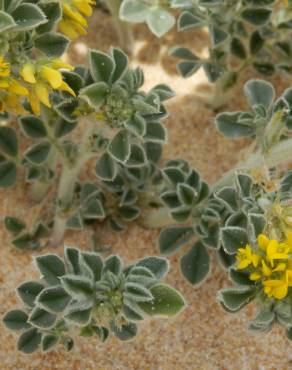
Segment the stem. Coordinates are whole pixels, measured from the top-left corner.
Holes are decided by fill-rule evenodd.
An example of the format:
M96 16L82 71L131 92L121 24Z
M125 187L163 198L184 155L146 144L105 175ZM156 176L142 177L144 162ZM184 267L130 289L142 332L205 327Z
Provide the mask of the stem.
M97 125L96 122L88 122L89 125L82 138L81 137L79 156L75 163L70 165L64 158L63 162L62 171L58 189L53 229L51 237L51 245L58 246L62 242L66 229L66 224L68 216L68 212L72 205L76 181L86 161L90 159L96 153L92 153L90 143L91 136L96 130ZM82 124L86 124L84 121Z
M52 179L44 178L40 178L35 181L31 184L30 191L30 197L33 201L38 202L38 203L42 201L47 194L52 184ZM57 152L54 146L52 146L49 156L48 161L48 168L54 172L55 173L56 168Z
M160 228L168 226L173 224L175 222L172 218L168 208L165 207L157 209L154 209L150 211L143 217L141 221L141 225L147 228Z
M131 54L132 54L134 41L132 27L128 22L121 21L119 17L119 11L121 3L121 1L119 0L106 0L106 4L109 10L112 15L113 22L117 33L119 38L119 42L121 47L126 53Z

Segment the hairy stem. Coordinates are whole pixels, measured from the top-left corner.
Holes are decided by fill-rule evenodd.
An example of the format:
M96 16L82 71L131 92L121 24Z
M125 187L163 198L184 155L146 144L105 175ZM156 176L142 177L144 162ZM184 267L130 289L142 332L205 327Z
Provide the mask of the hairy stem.
M160 228L168 226L174 224L174 222L167 207L162 207L157 209L153 209L145 214L141 219L141 224L143 227L150 228Z
M91 149L90 140L97 127L96 122L87 122L88 128L85 132L80 142L79 158L72 164L68 163L68 161L63 161L62 171L59 183L57 194L56 208L55 213L53 229L51 237L51 245L58 246L61 242L64 236L66 228L66 223L68 216L68 212L72 206L76 182L79 175L84 165L95 153L92 153Z
M117 33L118 35L121 48L128 54L132 54L133 50L133 45L134 41L132 27L130 23L126 22L120 20L119 15L119 11L121 3L121 1L119 0L107 0L106 5L112 15L113 22Z

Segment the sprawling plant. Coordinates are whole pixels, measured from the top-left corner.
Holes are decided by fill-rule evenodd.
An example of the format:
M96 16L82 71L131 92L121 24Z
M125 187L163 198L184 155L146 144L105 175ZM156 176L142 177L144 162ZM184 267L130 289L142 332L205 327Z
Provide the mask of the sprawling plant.
M19 132L12 127L0 126L0 149L2 153L0 169L0 186L7 187L12 185L17 181L19 166L25 170L27 180L31 185L32 199L46 201L36 218L36 224L29 230L21 219L13 217L6 218L6 227L14 236L13 244L20 248L35 247L40 245L39 238L47 237L49 233L52 244L57 245L62 239L66 229L82 229L86 224L107 220L116 231L124 228L124 223L137 219L141 213L141 209L155 203L155 180L157 169L155 164L160 159L162 144L167 140L166 131L160 120L167 116L162 102L173 95L171 91L166 85L158 85L147 93L140 91L143 81L143 72L139 69L129 70L127 56L120 49L112 49L108 55L98 51L90 51L90 71L80 67L74 72L63 72L63 78L75 94L55 92L50 95L50 108L43 103L39 117L34 114L21 116L18 120L22 132L27 138L28 145L24 151L19 149L18 140ZM88 163L94 176L80 177Z
M286 90L278 100L274 101L275 94L270 84L254 80L245 86L246 95L252 108L252 112L221 113L217 118L218 129L228 138L243 137L255 137L256 153L249 163L260 160L258 169L253 175L257 195L253 202L249 199L249 206L253 208L248 211L246 220L238 214L233 218L238 220L234 223L228 222L222 230L222 241L224 250L233 256L233 263L229 270L229 277L236 287L225 289L220 292L219 299L225 309L230 312L236 312L251 301L255 299L258 310L250 325L250 330L263 331L270 329L273 323L277 321L286 328L287 337L291 339L292 316L291 311L291 254L292 250L291 237L291 214L292 182L291 171L283 171L277 166L283 159L289 162L291 155L291 141L290 137L292 110L292 93L291 89ZM226 194L228 203L232 204L230 194Z
M160 251L164 254L169 254L192 242L192 246L182 257L180 262L182 273L190 283L196 284L202 281L207 276L210 269L210 259L206 248L215 250L224 267L229 267L235 263L237 250L249 243L255 243L259 234L263 232L269 223L269 219L275 216L271 209L282 210L282 216L288 220L289 206L289 197L283 202L280 180L285 174L281 169L283 165L289 163L292 148L290 135L292 110L291 89L286 90L280 98L275 101L275 93L271 84L258 80L251 80L245 86L245 93L252 109L246 112L222 113L217 116L216 125L220 132L228 138L233 139L244 137L250 137L252 142L246 153L245 158L234 169L227 173L213 186L208 186L206 182L201 179L200 175L183 160L169 161L162 170L162 175L165 180L160 188L160 198L164 206L150 213L146 218L147 226L170 225L163 229L159 237Z
M166 259L158 257L146 257L128 266L124 266L122 260L116 255L110 256L104 260L98 254L91 252L82 252L77 249L66 247L64 261L55 254L47 254L36 257L35 263L41 275L41 279L37 281L28 281L21 284L16 290L24 306L22 309L13 309L4 316L4 324L11 330L21 331L17 346L19 350L25 353L32 353L40 348L44 352L50 351L58 344L62 344L69 351L73 348L75 336L92 337L98 337L103 343L108 337L109 333L113 333L117 339L124 341L132 339L136 336L138 323L148 317L159 317L169 318L180 312L185 307L185 302L182 296L173 288L159 282L168 272L169 267Z
M194 28L208 27L210 40L209 52L207 57L201 58L188 49L179 47L172 50L174 55L184 60L178 64L179 70L184 77L192 76L199 68L203 68L210 82L215 83L214 94L212 103L215 107L221 105L226 99L226 93L237 81L242 71L247 68L252 68L258 73L264 76L271 76L278 72L291 74L291 21L292 17L291 8L287 1L266 0L262 1L245 0L241 1L207 1L198 1L178 2L178 7L182 9L177 28L182 31Z
M291 74L291 21L292 17L291 8L291 2L287 1L265 0L261 1L247 0L238 1L216 0L212 1L198 0L174 0L170 1L124 0L121 5L120 16L123 20L136 23L143 22L147 23L151 31L159 37L169 31L176 23L176 12L179 11L178 26L179 31L186 31L190 29L208 29L209 38L208 55L201 57L192 50L179 46L172 47L172 54L182 60L178 65L179 71L184 78L191 76L201 68L203 68L210 82L215 84L213 93L208 95L208 101L215 107L222 105L226 100L228 90L235 85L242 71L248 68L252 68L258 73L264 76L270 76L279 72Z

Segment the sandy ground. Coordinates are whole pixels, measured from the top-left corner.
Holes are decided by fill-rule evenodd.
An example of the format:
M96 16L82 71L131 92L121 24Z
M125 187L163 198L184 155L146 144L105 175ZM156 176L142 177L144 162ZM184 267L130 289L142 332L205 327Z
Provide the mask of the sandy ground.
M0 370L51 370L55 369L70 370L139 370L257 370L277 370L292 369L292 355L288 352L291 347L282 330L275 328L270 333L260 336L249 333L246 328L248 319L252 314L253 308L249 307L236 316L230 315L221 310L216 299L218 290L229 284L224 271L213 262L213 272L202 287L193 287L187 284L180 275L178 268L178 255L171 258L172 266L167 281L181 291L187 299L188 306L182 314L172 320L146 322L141 326L138 338L134 342L122 343L112 338L102 345L95 339L77 338L74 351L68 354L62 348L45 355L39 353L29 356L16 352L15 345L17 336L2 326L0 333ZM157 83L167 83L177 92L177 97L171 100L167 105L170 115L166 122L169 132L169 144L165 152L166 158L181 157L190 161L191 165L198 169L207 180L214 181L237 161L239 150L245 144L241 142L228 142L217 133L213 125L214 113L195 98L195 89L206 80L201 72L185 81L175 73L175 61L166 54L168 46L178 43L179 37L183 37L183 43L196 45L198 52L204 52L203 47L206 36L202 33L197 34L192 32L182 35L172 33L160 41L151 36L143 25L135 28L137 54L132 64L143 66L146 76L145 89ZM9 238L1 223L0 231L1 245L0 262L1 266L0 277L0 314L15 306L17 300L14 291L15 287L24 280L37 277L31 262L32 252L22 253L15 250L9 245ZM157 254L156 240L158 233L132 226L123 234L114 234L105 229L96 231L104 244L111 244L114 252L118 253L128 262L146 255ZM87 47L107 50L109 46L117 44L117 37L111 26L111 19L106 15L97 11L90 23L90 34L73 45L68 57L75 63L82 62L86 53ZM0 217L7 214L25 216L28 221L37 216L33 207L25 195L25 183L17 187L0 192ZM72 234L66 238L66 244L88 248L88 232ZM234 110L246 105L239 87L228 102L226 109ZM278 78L276 82L277 90L281 91L285 88L284 78ZM62 249L50 250L62 254Z

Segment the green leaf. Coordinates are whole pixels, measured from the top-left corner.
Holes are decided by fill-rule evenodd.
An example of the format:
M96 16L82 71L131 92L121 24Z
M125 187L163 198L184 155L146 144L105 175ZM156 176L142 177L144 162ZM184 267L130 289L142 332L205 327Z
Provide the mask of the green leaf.
M223 247L226 253L231 254L236 254L238 249L244 247L245 247L248 242L248 239L246 230L240 227L238 227L229 226L221 229L221 238Z
M14 162L10 161L6 161L1 163L0 164L0 187L5 188L9 187L15 184L17 176L17 170L16 165Z
M26 226L26 224L21 220L17 218L13 217L5 217L4 221L5 227L8 231L15 235L19 234Z
M242 42L239 38L235 37L234 37L231 42L231 50L232 54L241 59L246 59L247 55L244 44Z
M118 275L122 272L123 265L122 261L120 257L116 255L115 255L108 257L104 262L104 271L111 271L113 274Z
M39 118L35 116L31 115L27 115L27 116L22 117L19 119L22 130L23 130L27 137L35 139L36 138L42 138L47 136L47 130L45 126L43 121Z
M35 307L30 314L29 318L29 322L34 326L42 329L43 328L47 329L52 327L55 323L57 318L57 316L41 308L37 307Z
M154 274L156 278L160 280L161 279L168 273L169 269L169 264L167 259L160 257L146 257L136 263L136 266L140 266L144 267L148 269Z
M258 106L262 106L267 110L269 110L275 98L275 91L273 85L268 82L261 80L250 80L245 84L244 89L245 94L249 103L252 108L254 108Z
M0 32L6 31L7 30L15 26L16 24L11 16L3 11L0 11Z
M145 302L152 301L153 297L151 293L148 289L141 285L136 283L130 282L126 282L125 286L124 297L129 300L131 300L135 302Z
M239 310L247 304L254 298L256 291L254 287L247 287L243 288L230 288L222 290L219 294L219 299L222 304L229 310L233 312L235 312Z
M153 9L147 16L147 24L152 33L154 33L157 37L161 37L162 36L170 30L175 24L175 17L167 11L162 9Z
M137 328L136 324L132 323L129 323L125 324L120 327L118 327L113 324L112 323L112 327L111 327L114 333L114 334L119 340L124 341L130 340L136 336L137 334Z
M61 8L61 4L53 2L54 3L43 3L39 4L40 7L47 18L47 22L37 28L37 32L40 33L50 32L61 18L62 14Z
M23 311L18 309L15 310L12 310L6 313L3 319L3 324L4 322L5 326L11 330L21 330L27 327L28 314Z
M125 21L130 22L138 23L143 22L145 21L149 11L147 5L142 3L143 2L138 2L135 0L124 0L120 8L120 18Z
M77 304L76 307L72 306L67 309L68 313L66 315L66 319L67 319L74 322L76 324L80 326L85 326L89 324L91 318L91 314L92 310L91 307L84 307L84 309L81 305L79 308Z
M13 157L17 156L18 152L18 142L16 134L14 129L5 126L1 126L0 129L0 150L2 153L7 155Z
M215 121L218 131L226 137L230 139L234 139L253 136L256 132L252 126L251 128L252 120L242 121L243 113L241 112L225 112L218 115L217 116Z
M210 258L205 246L200 240L193 245L187 253L183 255L180 261L181 272L188 282L192 284L197 284L202 282L207 276L210 270Z
M72 298L79 300L91 300L92 297L93 299L93 289L92 282L88 279L83 277L71 275L66 275L61 278L61 281L62 285L68 294L72 296Z
M51 350L57 345L59 341L59 337L55 335L49 334L42 337L41 346L43 352L47 352Z
M91 199L93 200L89 200L86 205L82 212L84 219L88 219L90 220L94 219L101 220L105 218L106 217L104 209L101 203L98 199Z
M95 109L99 108L105 103L106 97L110 90L109 89L109 85L104 82L98 82L88 86L81 90L80 95L87 103Z
M112 80L113 83L121 79L124 75L127 70L128 62L128 58L126 54L121 50L117 48L112 48L111 50L111 54L115 62L115 68L113 73Z
M171 317L176 315L185 308L186 304L184 299L180 293L173 288L167 285L163 284L158 284L153 286L150 290L154 298L152 301L139 303L139 307L146 313L150 316L154 316Z
M110 181L113 180L117 173L117 167L115 162L110 155L106 152L100 157L96 165L96 173L98 177L106 181Z
M249 285L254 285L254 281L250 280L249 277L249 273L248 273L231 268L229 271L229 274L231 281L239 285L246 285L251 286Z
M194 234L193 228L189 227L170 227L172 228L165 229L160 233L158 241L159 243L160 252L163 254L169 254L174 252L178 250L181 246L185 244L191 239Z
M69 272L70 274L79 275L80 271L79 260L79 253L80 253L78 249L69 247L65 247L65 258L66 272Z
M29 354L35 352L38 348L40 344L41 340L41 335L36 328L30 328L22 334L19 338L17 345L17 349L22 352Z
M111 156L116 160L119 162L126 163L130 156L130 149L129 136L127 131L125 130L120 130L112 140L109 145L108 151Z
M51 254L45 254L47 255L36 256L35 260L37 267L41 273L44 278L49 284L54 285L60 284L60 277L62 277L65 273L65 267L63 261L57 255Z
M49 57L58 57L62 56L66 49L69 43L69 39L63 35L58 33L52 32L50 33L46 33L36 38L35 37L34 43L36 48L40 50L46 55Z
M58 313L62 312L70 302L71 298L61 286L53 286L51 287L45 288L39 295L37 298L37 304L49 312Z
M36 298L39 294L44 288L44 287L41 283L34 281L29 281L21 284L17 289L17 293L20 298L27 306L32 307L34 306L35 300Z
M51 144L47 141L43 141L43 142L36 144L31 147L24 153L24 157L30 162L35 165L40 165L44 163L47 159L51 148Z
M252 55L256 55L263 47L265 43L265 41L262 37L259 31L254 31L256 32L253 32L250 38L250 46L249 44L250 51Z
M100 280L103 267L103 262L101 258L98 254L91 252L82 252L82 255L84 260L88 267L92 270L95 282Z
M241 13L241 17L246 21L255 26L261 26L268 22L272 13L272 9L258 8L247 8Z
M29 30L35 28L40 25L47 22L46 17L45 15L39 7L33 4L26 3L18 6L11 14L13 18L17 25L16 29L19 30Z
M90 70L92 77L93 78L95 82L101 82L110 83L115 68L115 64L111 57L104 53L100 51L91 50L90 55Z

